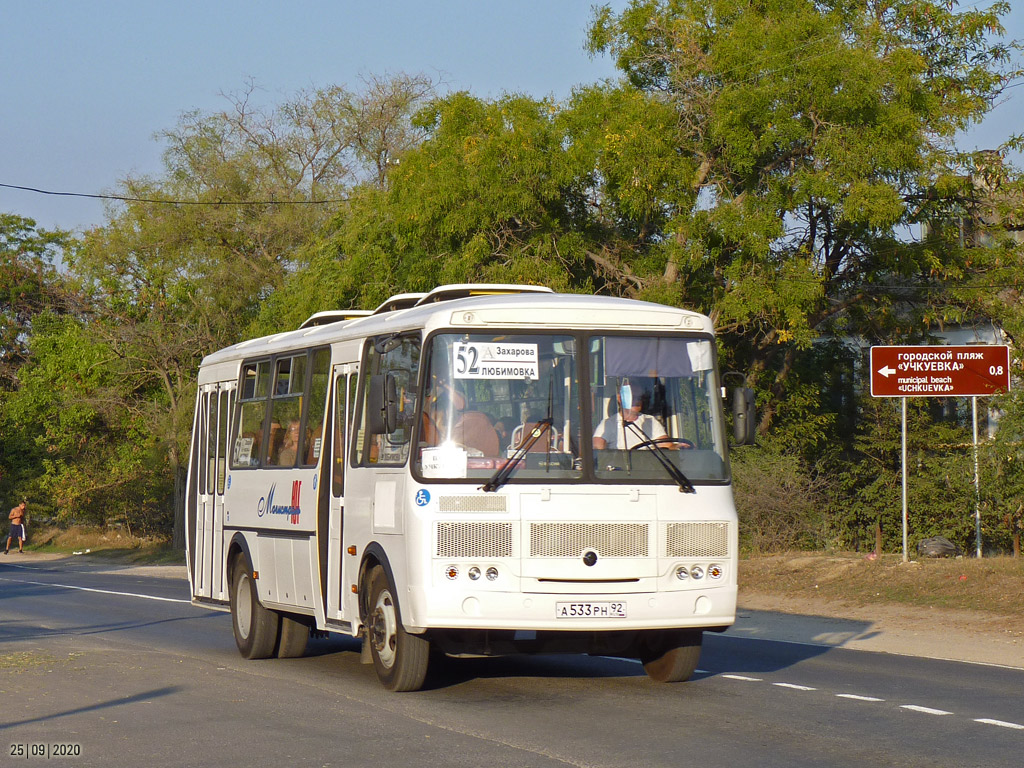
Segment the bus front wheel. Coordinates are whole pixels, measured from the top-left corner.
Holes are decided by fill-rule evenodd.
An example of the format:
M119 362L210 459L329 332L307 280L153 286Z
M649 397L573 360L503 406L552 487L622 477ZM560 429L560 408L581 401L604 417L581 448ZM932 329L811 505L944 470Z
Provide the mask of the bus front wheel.
M236 560L232 572L230 603L234 635L239 652L245 659L258 659L267 658L273 655L278 638L280 619L278 614L266 608L259 602L256 585L246 561L243 557Z
M640 659L649 678L657 682L682 682L688 680L696 670L701 653L703 633L699 631L668 634L645 643Z
M382 567L376 565L369 575L369 592L366 641L370 644L370 650L374 667L379 680L386 689L393 691L415 691L421 688L425 679L429 658L430 644L425 638L407 633L402 626L399 608L394 589Z

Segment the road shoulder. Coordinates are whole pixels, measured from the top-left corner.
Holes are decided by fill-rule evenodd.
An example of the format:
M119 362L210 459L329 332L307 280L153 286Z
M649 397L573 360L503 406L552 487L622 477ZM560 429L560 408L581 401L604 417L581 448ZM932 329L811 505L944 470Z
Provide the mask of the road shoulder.
M1024 618L996 615L984 612L921 608L890 603L863 606L820 600L797 600L741 590L736 623L728 633L736 636L785 641L968 662L1024 668Z

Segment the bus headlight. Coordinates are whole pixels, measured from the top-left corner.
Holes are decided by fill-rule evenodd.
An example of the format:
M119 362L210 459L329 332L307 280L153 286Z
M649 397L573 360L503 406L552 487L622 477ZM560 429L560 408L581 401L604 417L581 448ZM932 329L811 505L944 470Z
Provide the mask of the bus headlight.
M486 571L486 576L487 580L492 581L497 580L498 576L498 571L496 567L490 566Z
M689 578L689 573L685 566L679 566L676 570L675 574L678 580L684 581Z
M704 574L704 570L699 566L694 565L690 570L690 576L695 580L699 580L703 578Z
M481 575L480 569L476 566L471 566L468 571L468 575L471 580L475 581L479 579Z

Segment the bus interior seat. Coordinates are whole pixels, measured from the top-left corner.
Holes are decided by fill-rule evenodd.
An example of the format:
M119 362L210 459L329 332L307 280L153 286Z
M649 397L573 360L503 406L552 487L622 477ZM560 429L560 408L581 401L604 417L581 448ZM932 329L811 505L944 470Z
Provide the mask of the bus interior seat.
M477 411L467 411L462 414L459 422L455 425L453 439L466 447L480 451L485 456L499 456L499 439L496 431L485 413Z
M538 439L531 447L528 452L545 452L558 450L559 435L555 427L551 426L545 435ZM513 430L510 445L510 449L518 449L529 439L532 432L538 425L538 420L516 426Z

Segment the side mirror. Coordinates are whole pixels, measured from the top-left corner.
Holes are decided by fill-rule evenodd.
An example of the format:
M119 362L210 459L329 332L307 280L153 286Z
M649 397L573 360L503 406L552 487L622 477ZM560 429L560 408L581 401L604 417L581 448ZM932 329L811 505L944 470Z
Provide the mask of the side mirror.
M733 391L733 400L732 404L734 445L753 445L756 437L756 424L755 393L753 389L748 387L736 387Z
M372 375L370 378L369 389L367 395L367 429L372 434L390 434L398 428L398 403L397 386L393 373Z

